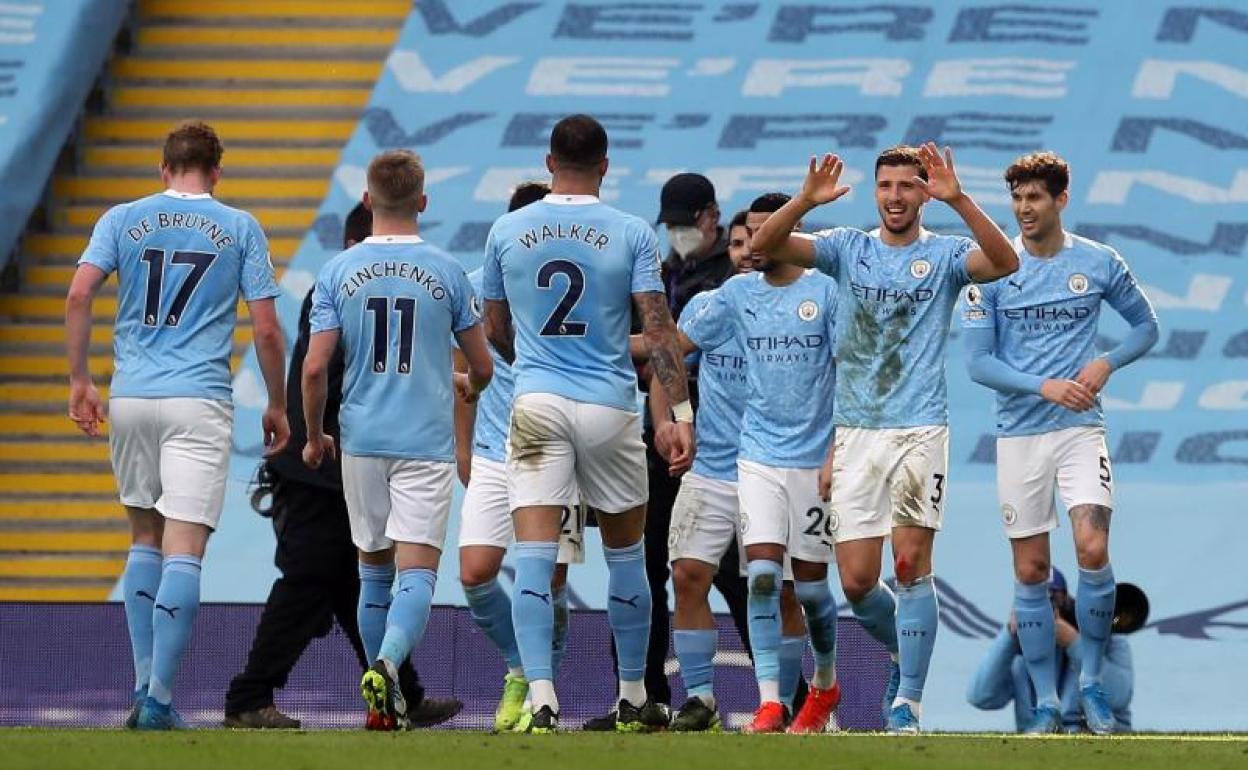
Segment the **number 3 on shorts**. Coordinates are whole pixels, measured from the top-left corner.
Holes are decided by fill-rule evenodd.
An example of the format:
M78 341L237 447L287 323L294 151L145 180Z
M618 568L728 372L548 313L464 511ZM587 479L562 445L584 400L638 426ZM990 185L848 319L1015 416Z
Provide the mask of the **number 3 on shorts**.
M943 487L945 479L945 474L933 474L933 493L930 500L936 513L940 513L940 506L943 500Z

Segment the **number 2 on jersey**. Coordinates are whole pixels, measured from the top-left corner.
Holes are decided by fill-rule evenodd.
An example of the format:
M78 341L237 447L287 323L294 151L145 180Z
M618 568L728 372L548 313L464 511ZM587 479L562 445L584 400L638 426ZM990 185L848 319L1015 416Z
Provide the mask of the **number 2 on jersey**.
M390 298L382 296L371 296L366 298L364 313L373 315L373 342L371 360L371 371L378 374L387 372L390 349L389 337L390 327ZM416 311L416 299L409 297L397 297L393 299L394 312L399 313L399 332L397 373L407 375L411 370Z
M587 329L587 323L566 320L568 316L576 306L584 292L585 278L583 271L578 265L568 260L556 259L542 265L537 274L537 287L543 289L552 289L554 276L561 274L567 277L568 285L564 295L539 332L541 336L585 336Z
M192 265L191 269L179 288L169 309L162 319L165 326L177 326L191 297L216 258L217 254L189 251L174 251L170 259L171 264ZM160 302L162 294L166 252L161 249L149 248L144 250L140 259L147 264L148 270L143 319L143 325L157 327L161 321Z

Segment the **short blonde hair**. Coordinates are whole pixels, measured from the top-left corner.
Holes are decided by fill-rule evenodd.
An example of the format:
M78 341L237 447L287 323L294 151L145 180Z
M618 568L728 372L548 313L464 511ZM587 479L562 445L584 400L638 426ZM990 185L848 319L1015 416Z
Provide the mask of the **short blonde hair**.
M370 162L367 173L367 184L372 210L385 216L415 216L418 212L420 199L423 192L425 173L420 157L410 150L398 149L381 152Z

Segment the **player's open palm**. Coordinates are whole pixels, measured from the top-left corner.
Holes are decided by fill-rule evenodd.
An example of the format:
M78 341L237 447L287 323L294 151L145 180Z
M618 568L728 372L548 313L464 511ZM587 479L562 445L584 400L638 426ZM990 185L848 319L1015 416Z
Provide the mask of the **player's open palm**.
M934 143L929 142L919 147L919 155L927 175L927 181L915 176L915 181L930 197L947 202L958 198L963 192L954 167L954 160L951 148L945 148L943 157Z
M809 163L809 170L799 194L806 200L816 205L832 202L849 192L849 186L840 186L840 178L845 166L837 155L825 154L820 162L816 156L812 156Z
M75 422L78 428L88 436L97 437L101 435L100 426L107 418L106 407L97 389L92 382L71 383L68 410L68 414L71 420Z
M1083 384L1074 380L1064 379L1047 379L1041 387L1041 394L1046 400L1077 412L1085 411L1095 406L1095 395Z

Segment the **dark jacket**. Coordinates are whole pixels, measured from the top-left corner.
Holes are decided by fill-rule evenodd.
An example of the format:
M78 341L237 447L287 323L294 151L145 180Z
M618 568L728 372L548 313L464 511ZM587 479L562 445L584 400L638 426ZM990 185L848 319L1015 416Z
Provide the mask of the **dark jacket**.
M302 461L302 454L307 438L303 409L301 380L303 363L308 350L310 338L310 314L312 303L312 293L310 290L303 303L298 324L298 336L293 347L287 381L287 414L291 433L289 442L281 453L267 461L269 470L281 478L337 491L342 491L340 461L326 456L318 470L309 469ZM323 421L325 433L339 441L339 414L345 362L343 349L340 343L329 362L327 399Z

